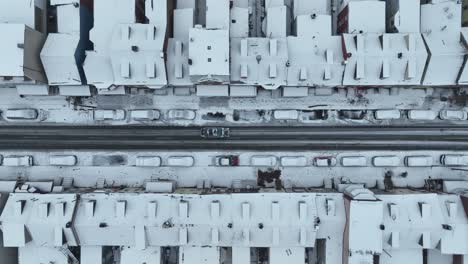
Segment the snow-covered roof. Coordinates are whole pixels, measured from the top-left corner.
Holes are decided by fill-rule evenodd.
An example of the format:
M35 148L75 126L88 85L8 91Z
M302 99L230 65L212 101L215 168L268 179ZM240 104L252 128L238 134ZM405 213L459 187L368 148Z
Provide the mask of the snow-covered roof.
M17 263L28 264L44 263L65 264L70 264L69 259L67 255L61 250L62 248L47 247L43 246L44 247L30 246L25 246L27 247L22 247L18 249L18 256ZM15 263L13 262L5 262L8 263ZM2 259L4 261L8 260ZM97 262L93 264L98 264Z
M287 83L290 86L337 86L341 85L344 70L342 54L342 42L341 37L337 36L325 35L318 34L311 37L287 37L289 60L289 66L287 72L288 76Z
M58 33L54 34L50 33L48 36L41 53L41 59L50 84L55 85L81 85L82 82L75 56L78 45L80 40L79 35L61 34Z
M54 1L51 1L51 5L55 5L57 12L57 33L71 33L79 35L80 33L80 23L82 22L80 16L80 12L82 12L80 5L76 5L76 0L58 0Z
M427 46L428 51L431 55L428 61L423 83L425 85L450 85L463 84L468 82L468 77L465 72L465 56L468 52L464 36L465 29L461 29L461 4L454 1L449 1L441 2L437 1L437 3L421 5L421 31Z
M86 51L86 59L83 65L84 70L88 83L95 86L100 89L105 89L111 87L113 84L114 76L110 57L106 56L100 56L97 52L93 51Z
M190 264L211 263L220 263L221 259L221 252L219 247L192 247L180 247L179 252L179 262L177 263L184 264Z
M231 41L231 82L249 85L260 85L267 89L277 89L279 86L286 85L287 78L288 46L287 38L272 39L266 38L232 38Z
M433 249L437 248L441 250L442 254L468 254L468 220L459 195L438 195L434 193L427 194L406 194L384 195L377 195L378 199L382 201L384 207L383 216L383 223L385 227L383 234L384 248L389 250L394 249L421 249L419 248ZM451 228L444 229L444 225Z
M231 22L230 27L230 37L233 38L245 38L249 36L249 8L245 8L237 7L236 6L230 9Z
M297 246L314 245L316 229L313 219L317 216L314 194L257 194L209 195L210 196L118 193L107 194L101 193L82 194L76 215L75 226L81 245L126 245L144 249L148 246L187 245L201 245L212 244L222 246L270 246L281 242L271 238L280 237L283 245L293 245ZM227 227L225 223L232 223L232 228ZM105 227L99 227L100 223L105 223ZM293 212L289 208L296 208ZM261 222L262 228L258 228Z
M264 33L267 38L285 38L290 34L291 30L290 23L291 23L290 14L290 9L284 5L278 6L272 6L267 8L266 13L266 23L264 27Z
M334 258L341 256L335 252L342 250L347 263L372 260L372 255L392 251L397 257L388 263L393 263L405 254L409 254L409 259L417 260L419 255L413 253L424 248L440 250L441 256L464 255L468 254L468 218L460 196L456 195L429 193L407 193L396 191L392 193L375 194L359 185L351 184L345 189L346 199L339 193L289 193L275 192L197 195L178 192L171 194L142 193L136 192L114 193L99 192L83 194L52 194L12 193L1 216L5 245L18 247L29 264L30 255L35 252L46 261L54 259L57 255L52 251L43 256L50 248L59 247L66 243L71 246L82 246L82 263L97 263L91 259L100 259L103 246L122 246L122 257L125 263L138 259L142 261L160 257L160 246L179 246L179 257L185 256L184 263L199 263L200 258L211 259L217 264L220 247L232 247L233 253L238 254L239 259L248 259L240 248L269 247L272 262L304 260L305 248L315 247L316 239L327 239L327 249L320 256Z
M314 247L318 224L315 194L301 193L285 194L281 193L198 195L123 193L101 193L81 194L78 202L75 194L46 194L15 193L11 195L0 218L3 224L4 240L5 245L13 247L25 247L30 241L32 245L52 247L64 245L99 246L117 245L134 247L141 249L153 246L181 246L185 245L196 246L212 245L225 246L271 247L276 245L298 247ZM228 227L226 223L231 223L232 227ZM73 224L74 232L70 232Z
M94 50L86 52L86 59L83 66L89 84L94 85L99 88L108 88L113 85L114 79L110 55L110 46L113 34L120 23L135 23L136 19L135 0L125 0L116 2L111 0L103 0L101 1L94 1L94 25L90 32L90 39L94 45Z
M104 56L110 52L109 48L115 28L120 24L124 24L135 23L136 19L135 0L123 0L118 2L111 0L102 0L98 1L94 1L94 26L90 32L90 38L94 45L94 49L99 55Z
M300 15L296 17L295 26L296 36L301 37L312 37L319 34L326 36L331 36L332 32L331 16L327 15L318 15Z
M338 32L343 33L355 34L360 33L384 33L386 29L385 16L386 9L385 8L386 4L382 1L363 0L361 1L350 1L340 13L338 17Z
M167 51L168 55L167 64L167 68L168 80L170 84L177 85L192 85L193 83L190 79L189 71L188 56L188 42L183 42L177 39L171 38L168 42L168 47Z
M84 64L84 68L88 82L99 88L108 88L112 86L127 85L144 86L152 88L161 88L167 84L166 67L164 60L164 46L166 38L167 22L167 2L161 1L145 1L147 11L145 19L138 14L135 0L126 0L117 2L104 0L106 1L94 1L94 26L90 33L90 38L94 45L94 51L87 51L87 56ZM149 24L136 24L137 20L146 19L150 20Z
M23 24L0 24L0 34L4 36L8 36L8 38L3 39L0 43L0 58L5 61L8 61L8 63L0 63L0 76L24 76L24 72L23 68L24 62L24 49L21 48L21 44L25 44L25 34L26 26Z
M395 193L391 194L376 194L377 201L365 201L352 199L345 201L348 210L346 234L344 257L349 261L345 263L361 263L358 261L368 261L375 254L385 255L384 251L391 255L395 254L395 258L388 258L389 263L400 263L399 259L403 258L417 261L423 257L417 252L423 249L438 249L441 255L447 256L456 255L465 255L468 251L468 220L459 195L428 193Z
M461 23L462 7L460 3L456 1L452 1L437 1L437 3L427 4L422 4L420 8L421 8L421 33L428 36L447 38L449 39L458 37L461 27Z
M421 35L412 33L404 34L400 33L390 34L382 33L384 34L369 33L367 34L345 34L342 36L344 45L343 50L343 55L346 60L346 65L343 80L343 85L418 85L421 83L427 58L427 52Z
M46 82L46 79L39 56L40 51L45 40L44 35L39 32L32 29L24 24L0 23L0 34L9 37L4 39L0 42L0 59L9 63L0 63L0 77L26 77L32 80L40 82Z
M160 28L154 24L120 24L114 31L110 48L110 55L113 71L114 79L113 83L119 85L141 85L153 88L160 88L167 85L166 68L164 58L164 52L163 48L165 39L165 29Z
M29 242L36 246L53 247L60 247L67 243L70 245L78 245L76 239L70 225L74 216L74 213L77 200L77 195L73 194L49 194L39 195L20 193L11 194L0 217L2 222L3 240L4 245L8 247L24 247Z
M189 71L192 81L197 82L213 81L218 82L225 82L229 81L230 70L229 48L230 50L229 39L229 30L221 29L212 30L199 27L191 28L189 34L190 38L189 43Z
M105 89L124 89L123 85L159 88L167 85L188 86L201 83L259 86L269 89L291 86L295 87L354 85L463 85L468 83L468 73L465 56L468 50L466 29L460 27L462 7L460 1L428 1L420 6L418 0L393 0L383 1L367 0L339 1L338 31L350 33L342 36L332 36L332 17L336 10L331 1L279 0L266 0L263 20L254 12L257 7L245 0L238 0L231 3L227 0L198 3L194 0L179 1L173 11L173 20L168 22L173 6L166 0L145 1L125 0L115 3L111 0L94 1L94 26L89 34L95 49L86 51L87 57L82 71L83 52L91 43L86 41L88 26L83 24L88 18L81 6L88 6L86 1L77 6L74 0L55 0L50 2L57 10L57 33L70 34L76 37L59 36L55 33L51 34L43 53L45 67L50 78L49 84L79 85L77 70L81 75L81 79L98 88L101 94ZM42 44L34 28L40 19L31 20L36 14L28 14L34 9L45 10L45 0L26 1L19 0L12 3L2 0L0 6L5 5L0 23L7 24L2 27L3 35L11 36L0 44L1 58L13 62L0 66L0 75L8 77L1 82L11 84L39 81L46 83L46 79L33 51ZM24 57L18 45L25 36L12 32L13 28L25 23L28 35L34 35L37 41L25 41L24 52L32 51ZM277 53L271 56L264 45L277 41ZM258 47L247 44L247 56L243 55L242 45L245 41L259 43ZM75 55L77 68L73 65L70 46L77 46ZM149 42L147 33L151 27L155 28L155 38ZM173 28L173 38L167 40L169 28ZM347 61L343 78L338 80L344 67L343 61ZM76 38L81 32L80 44L75 45ZM200 12L200 5L205 5L207 12ZM340 48L345 50L344 57L339 56ZM387 20L387 32L399 32L395 34L385 32L385 20ZM50 62L60 57L62 62ZM357 38L361 40L362 46L358 47ZM128 33L123 33L122 28L128 28ZM65 50L68 56L61 55ZM388 10L386 18L383 11Z
M301 15L319 14L324 15L331 15L332 0L311 1L309 0L294 0L293 3L293 12L294 18Z
M148 263L146 264L161 264L161 255L162 251L163 251L161 247L149 247L145 249L138 249L130 247L123 247L121 252L121 256L120 263L123 264Z
M39 31L45 33L47 17L45 10L46 10L47 1L45 0L0 0L0 23L24 24L31 28ZM42 10L39 13L37 9Z
M386 0L387 28L390 32L407 33L416 33L420 32L420 0Z
M230 0L206 0L206 29L222 29L229 30L230 22Z
M364 201L352 200L349 201L347 230L348 234L345 236L349 238L345 243L348 251L343 254L347 255L349 251L350 258L355 258L356 256L360 259L359 255L370 255L382 253L382 246L383 242L382 237L382 232L380 228L382 221L383 204L379 201Z
M169 12L173 6L173 1L161 0L155 0L151 1L145 1L145 15L149 22L149 23L153 24L158 25L160 31L165 31L167 30L168 22L168 16Z
M465 73L460 75L460 71L464 72L464 66L465 55L468 54L468 48L461 40L462 38L460 32L458 37L454 38L447 38L439 36L432 36L427 33L422 33L430 54L427 65L423 83L425 85L455 85L459 83L463 84L468 82L468 78Z
M173 21L174 37L168 40L167 56L166 66L167 64L167 69L168 83L176 85L193 85L193 82L190 80L188 60L189 56L189 32L191 28L193 28L195 20L195 12L193 8L186 8L182 9L175 9L174 12L174 21ZM184 2L180 1L176 4L183 4Z

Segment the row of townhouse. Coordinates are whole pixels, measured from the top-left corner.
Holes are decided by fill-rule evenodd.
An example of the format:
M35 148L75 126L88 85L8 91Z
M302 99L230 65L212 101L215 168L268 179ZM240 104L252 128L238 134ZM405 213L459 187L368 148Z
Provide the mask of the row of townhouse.
M5 187L16 185L6 182L0 182L0 189L7 192L2 197L3 210L0 217L2 236L0 255L4 264L53 263L59 264L76 263L88 264L111 263L178 263L167 260L168 250L176 249L176 259L180 264L219 263L248 264L253 263L266 263L253 259L262 251L268 263L326 264L379 263L452 263L463 264L468 262L468 218L466 194L434 193L402 189L384 192L370 190L355 184L344 184L334 191L302 191L288 192L265 190L243 193L230 190L215 189L211 193L180 189L166 193L151 193L136 189L120 191L110 190L98 191L74 189L59 193L34 193L14 192Z
M7 6L10 1L2 0L0 6L0 33L6 37L0 44L0 60L9 62L0 64L0 86L17 87L20 94L31 95L48 95L50 86L58 87L61 95L78 96L91 96L90 87L96 87L99 94L125 94L125 87L140 87L159 89L169 86L196 86L198 96L251 96L256 94L257 87L272 90L282 87L285 95L306 96L308 87L370 86L452 86L465 85L468 81L466 62L468 30L461 27L462 5L458 0L430 1L421 5L419 0L389 0L341 1L269 0L260 8L256 1L238 0L209 0L205 1L187 0L170 1L164 0L122 0L117 2L109 0L53 0L48 7L44 1L18 0L15 7ZM47 8L55 10L55 24L44 18L50 18Z

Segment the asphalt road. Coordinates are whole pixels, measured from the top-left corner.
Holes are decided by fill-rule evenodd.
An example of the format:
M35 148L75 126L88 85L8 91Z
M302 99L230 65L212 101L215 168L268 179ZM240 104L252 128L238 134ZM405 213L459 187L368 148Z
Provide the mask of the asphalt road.
M231 127L231 137L226 139L205 139L200 136L200 127L138 127L134 126L92 127L50 126L41 127L11 126L2 126L0 130L0 149L78 149L89 150L93 149L120 150L134 149L139 150L191 150L229 150L233 149L258 150L391 150L468 150L468 126L446 127L373 127L364 126L342 127Z

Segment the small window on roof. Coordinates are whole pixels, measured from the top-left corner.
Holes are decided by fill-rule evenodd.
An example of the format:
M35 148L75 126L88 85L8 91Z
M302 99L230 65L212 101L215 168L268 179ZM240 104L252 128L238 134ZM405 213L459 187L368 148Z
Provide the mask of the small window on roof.
M207 61L210 62L213 60L210 58L208 58Z
M211 50L213 48L211 46L207 46L207 50Z

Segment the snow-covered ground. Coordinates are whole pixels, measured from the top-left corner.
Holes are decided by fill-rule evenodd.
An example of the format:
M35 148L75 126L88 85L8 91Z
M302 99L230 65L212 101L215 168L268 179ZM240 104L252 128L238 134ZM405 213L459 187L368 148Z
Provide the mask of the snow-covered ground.
M269 91L260 89L257 97L248 98L220 97L209 98L196 96L194 88L183 88L178 87L153 91L149 90L136 89L128 95L100 95L93 97L77 99L60 96L31 96L21 97L16 93L16 89L2 89L2 95L0 99L0 111L3 113L9 109L19 109L30 108L37 109L40 113L40 119L26 122L30 124L52 125L57 124L84 125L100 125L104 124L115 125L137 124L158 126L171 125L208 125L212 124L225 125L245 125L250 124L263 125L318 125L329 124L338 125L361 124L400 124L441 123L445 122L460 123L468 123L466 119L462 121L423 120L409 120L407 110L430 110L437 117L441 110L450 109L467 111L464 101L465 95L455 94L453 89L445 88L436 89L432 88L384 88L374 89L340 88L327 90L310 88L309 97L292 98L282 97L281 90ZM125 117L121 120L94 121L94 112L96 110L125 110ZM161 115L160 120L144 121L133 120L131 111L136 109L152 109L160 111ZM401 110L401 118L396 120L376 120L375 115L375 110ZM170 118L168 113L172 110L195 110L195 119L183 120L179 118ZM339 110L368 110L363 116L363 120L352 120L342 117ZM298 111L294 120L279 120L274 118L275 111L294 110ZM317 111L323 110L325 120L317 119ZM18 124L18 121L9 121L2 119L0 124ZM178 92L182 88L185 92Z
M74 151L48 153L35 151L1 151L2 157L29 155L33 157L33 166L25 167L0 166L0 180L9 180L18 179L32 181L53 181L59 186L65 177L68 182L72 179L76 187L96 187L97 183L110 187L124 186L131 187L143 187L146 182L160 179L176 181L178 187L195 187L204 181L211 186L226 187L253 185L258 183L267 187L274 187L278 179L284 188L332 187L332 182L339 183L363 183L370 188L384 188L384 176L390 177L395 187L423 188L426 179L468 180L467 172L468 166L446 166L441 163L441 157L448 154L467 155L466 153L431 151L384 151L352 152L348 151L340 152L255 152L247 151L225 152L143 152L139 151L119 152L96 152ZM75 155L77 159L77 166L49 166L49 159L51 155ZM220 167L215 165L215 158L224 155L239 155L239 167ZM161 167L136 167L136 159L141 156L150 157L160 157L162 162ZM194 163L193 167L177 167L168 165L169 157L194 157ZM428 157L432 164L425 167L409 167L404 157ZM362 157L365 161L364 167L353 167L343 166L343 157ZM292 157L306 160L306 165L299 167L283 166L283 157ZM252 166L253 160L259 157L268 157L273 159L276 164L269 166ZM317 167L317 158L332 158L336 164L331 167ZM398 162L394 165L388 165L376 166L376 157L382 157Z

